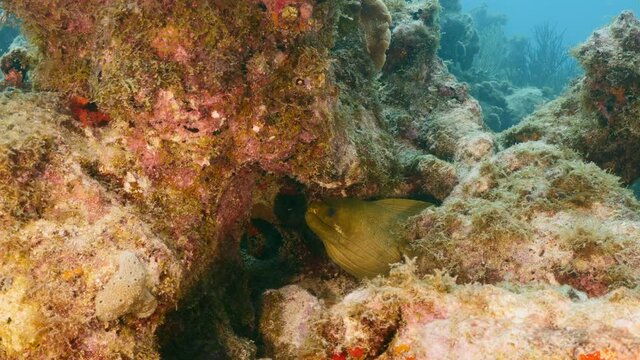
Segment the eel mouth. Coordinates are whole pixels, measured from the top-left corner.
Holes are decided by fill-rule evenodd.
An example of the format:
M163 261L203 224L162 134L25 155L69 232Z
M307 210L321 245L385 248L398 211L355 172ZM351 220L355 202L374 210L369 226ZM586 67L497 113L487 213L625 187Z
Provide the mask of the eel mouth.
M342 235L335 229L333 225L327 224L318 214L319 211L321 211L321 207L313 203L308 209L305 215L305 220L310 229L324 242L332 241L334 238Z
M331 228L331 226L323 221L321 217L317 214L319 209L317 208L309 208L305 214L305 219L307 223L307 224L314 232L316 227L320 227Z

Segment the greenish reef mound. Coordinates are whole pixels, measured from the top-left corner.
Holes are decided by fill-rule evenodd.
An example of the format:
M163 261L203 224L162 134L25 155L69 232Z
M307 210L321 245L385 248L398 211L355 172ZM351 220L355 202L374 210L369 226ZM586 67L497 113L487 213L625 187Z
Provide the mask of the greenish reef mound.
M627 12L576 51L588 74L572 91L499 139L485 127L480 106L437 56L441 38L438 1L362 0L246 0L140 1L2 0L0 6L19 17L29 44L2 57L7 90L0 98L0 360L8 359L361 359L442 359L478 349L479 354L523 354L520 358L574 358L582 354L615 353L620 360L640 357L640 302L635 290L640 276L640 220L637 201L605 167L629 182L635 178L633 119L638 119L639 22ZM344 197L361 198L410 197L440 204L411 219L397 236L411 240L406 252L414 258L385 276L361 283L330 262L303 219L307 201ZM456 349L447 346L460 337L469 340ZM491 335L474 337L478 323ZM442 5L456 13L456 0ZM504 335L515 323L519 332Z

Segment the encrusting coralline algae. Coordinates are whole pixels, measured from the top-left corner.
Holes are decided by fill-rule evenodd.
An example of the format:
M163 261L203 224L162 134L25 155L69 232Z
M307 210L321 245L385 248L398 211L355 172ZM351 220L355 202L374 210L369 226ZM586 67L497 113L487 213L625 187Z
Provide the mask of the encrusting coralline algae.
M278 359L349 359L366 358L389 359L557 359L634 359L640 356L637 339L640 334L637 322L640 318L640 297L636 290L621 288L599 298L587 299L586 295L567 286L537 284L524 286L505 283L494 285L468 284L459 286L454 279L441 274L420 278L415 275L415 265L410 262L393 270L388 278L377 278L346 294L339 302L330 304L315 296L302 286L292 285L265 293L265 310L260 324L266 348Z

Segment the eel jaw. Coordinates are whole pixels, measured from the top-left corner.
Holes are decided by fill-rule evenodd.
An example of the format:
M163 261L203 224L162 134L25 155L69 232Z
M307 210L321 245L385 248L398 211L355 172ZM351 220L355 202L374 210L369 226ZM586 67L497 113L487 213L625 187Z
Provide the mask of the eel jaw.
M324 222L320 216L318 216L318 212L320 209L316 207L309 207L305 215L305 220L310 229L324 242L331 242L335 241L334 238L338 237L342 239L344 238L344 234L341 228L337 225L331 225Z

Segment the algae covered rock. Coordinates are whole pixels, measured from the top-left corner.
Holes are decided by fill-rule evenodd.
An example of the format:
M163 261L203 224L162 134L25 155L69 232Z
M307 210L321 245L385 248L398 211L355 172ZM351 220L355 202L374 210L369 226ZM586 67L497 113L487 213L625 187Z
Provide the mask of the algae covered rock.
M440 27L438 19L439 6L434 0L409 2L391 2L390 10L393 20L391 42L387 55L387 60L380 79L384 87L382 102L384 106L383 114L387 122L388 131L404 144L399 155L408 181L399 187L405 193L426 195L441 200L447 196L463 174L476 162L495 153L494 136L485 129L481 108L476 100L470 97L466 85L458 83L454 77L448 73L445 65L436 55L440 40Z
M528 115L532 113L542 104L546 101L544 94L540 89L532 87L527 87L518 89L506 97L507 107L518 121L523 119Z
M35 89L57 91L56 95L37 93L7 98L2 109L4 127L0 165L2 253L1 273L15 274L11 309L25 309L24 321L2 325L3 338L18 339L19 345L0 344L7 357L55 357L83 354L86 358L159 356L154 334L169 310L207 296L233 305L250 303L240 250L241 234L266 176L298 182L310 196L377 196L383 194L434 193L442 199L457 180L457 168L447 161L417 161L427 155L427 147L395 140L389 129L391 121L383 109L386 100L369 53L373 49L381 59L388 41L390 15L399 22L413 21L412 11L422 9L420 30L430 42L420 48L412 72L434 63L435 74L423 74L421 88L429 91L411 107L411 126L421 129L427 113L440 104L451 110L461 102L473 103L437 60L436 1L423 1L390 9L381 2L248 1L222 2L201 0L191 3L92 1L88 3L3 1L2 6L18 16L38 54L32 77ZM235 333L252 334L251 303L239 314L232 309L212 305L210 317L195 317L201 322L215 322L211 334L203 335L213 344L224 344L214 354L253 352L251 342ZM205 292L188 292L212 273L225 273L237 269L238 284L220 276ZM419 174L433 173L447 181L443 186L421 180ZM36 339L22 335L37 325ZM177 320L165 326L188 329ZM407 90L409 84L388 80ZM231 295L224 292L233 285L238 289ZM119 269L130 269L132 276L124 276ZM367 25L363 15L377 20ZM438 79L438 86L429 85L432 78ZM422 112L422 104L434 105ZM463 145L476 143L470 137ZM446 146L456 153L456 144Z
M377 71L381 70L384 65L386 58L386 51L389 46L391 35L390 27L392 18L385 3L381 0L362 0L361 21L365 31L366 38L367 50Z
M541 282L569 284L593 296L598 296L621 285L636 286L640 281L640 274L637 270L640 263L640 224L639 205L632 193L619 185L619 179L594 165L582 162L577 154L540 142L529 142L509 148L478 164L460 182L440 207L428 209L413 219L410 227L412 255L417 257L417 265L422 271L431 272L437 269L444 269L465 282L489 282L509 281L518 283Z
M272 337L264 338L270 350L268 355L278 359L331 358L426 359L483 359L506 358L529 359L551 358L570 359L608 354L618 359L633 359L640 356L640 348L637 341L640 331L634 322L640 319L640 298L637 291L621 288L602 298L590 299L569 287L535 285L519 286L504 283L496 286L475 284L456 285L454 279L441 275L420 278L414 275L411 265L395 269L389 278L379 278L361 286L340 299L333 305L314 308L313 317L321 319L311 322L300 320L299 311L266 313L260 322L286 331L278 339L277 347ZM305 294L305 303L323 302L322 296L312 296L298 286L295 291L290 287L272 291L269 296L269 306L281 309L303 309L300 297L288 296L291 292ZM287 351L291 348L298 349L296 354Z
M0 321L0 354L6 358L56 358L81 353L90 358L99 358L107 356L156 357L155 332L159 321L154 317L143 319L127 314L150 315L161 316L175 305L182 274L175 252L168 247L164 236L157 233L102 183L92 178L89 164L95 160L90 143L74 125L71 118L55 111L59 106L59 97L53 94L22 94L2 95L0 103L0 125L3 135L0 141L0 188L2 192L0 204L0 271L2 279ZM136 290L122 288L137 282L125 284L111 281L115 266L110 258L122 249L135 249L135 254L124 251L120 263L122 272L127 265L139 271L144 262L148 293L134 301L125 292ZM113 296L111 312L97 304L106 296ZM115 310L121 303L130 311ZM135 327L137 331L127 331Z
M579 313L574 304L530 288L457 285L441 276L422 280L406 269L358 287L320 254L310 261L314 239L302 223L283 219L295 210L303 214L307 201L335 197L413 196L443 200L442 206L423 212L410 222L408 230L419 273L431 273L442 267L463 281L567 283L593 297L638 281L637 203L619 186L615 178L562 149L540 143L520 144L500 153L493 134L486 130L479 104L436 57L440 39L437 1L323 1L301 0L154 2L5 0L0 3L20 18L28 38L37 48L32 80L38 92L0 96L0 358L124 358L195 357L249 359L266 352L279 358L315 357L428 357L439 350L407 339L430 339L424 321L456 312L485 319L467 300L476 290L485 304L508 298L519 305L498 310L520 314L536 296L556 302L566 314ZM583 315L603 327L580 325L581 343L550 342L550 348L587 354L604 349L599 341L589 342L588 335L605 328L621 343L609 347L623 356L636 352L630 339L635 333L607 316L619 299L635 317L636 294L624 291L579 303L589 310L601 305L603 312ZM255 214L282 235L277 246L242 247L243 234L270 239L249 220ZM635 22L625 14L611 39L628 49ZM298 205L278 204L280 194L300 196ZM633 111L635 98L626 97L612 106ZM292 269L278 266L286 255L304 264ZM547 324L532 329L532 338L547 340ZM268 285L278 288L290 281L292 285L259 295ZM23 69L8 56L9 72ZM469 331L462 333L435 332L441 336L474 335ZM523 335L518 344L535 344ZM584 54L596 64L597 53ZM461 317L451 323L468 326Z
M290 285L283 288L265 292L263 300L264 304L260 324L260 330L266 345L265 351L270 354L277 354L278 358L287 359L292 359L304 356L309 354L310 339L313 334L315 323L320 320L320 316L324 310L324 306L321 301L304 288L296 285Z
M37 304L30 303L28 300L28 294L29 282L27 278L13 275L2 275L2 287L0 290L0 317L6 324L0 327L0 336L2 340L3 349L0 355L9 356L17 356L23 352L28 350L30 346L35 344L40 338L37 334L42 328Z
M424 131L421 135L420 141L428 148L430 152L439 157L467 167L471 166L493 154L495 149L495 141L493 135L484 130L481 109L476 101L467 101L459 106L449 109L431 112L424 126Z

